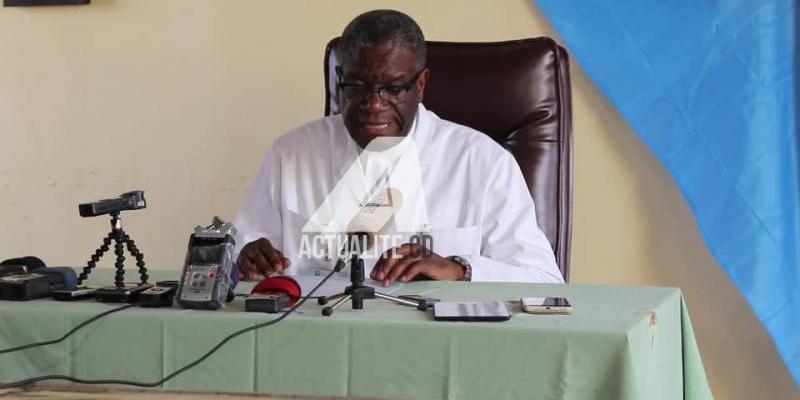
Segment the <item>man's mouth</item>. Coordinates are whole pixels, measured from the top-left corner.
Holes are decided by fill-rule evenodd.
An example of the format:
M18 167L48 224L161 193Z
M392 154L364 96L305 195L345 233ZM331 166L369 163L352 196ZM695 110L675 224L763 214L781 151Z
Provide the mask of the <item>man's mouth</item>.
M362 125L367 134L374 135L384 135L388 133L391 123L387 122L382 122L380 123L365 123Z

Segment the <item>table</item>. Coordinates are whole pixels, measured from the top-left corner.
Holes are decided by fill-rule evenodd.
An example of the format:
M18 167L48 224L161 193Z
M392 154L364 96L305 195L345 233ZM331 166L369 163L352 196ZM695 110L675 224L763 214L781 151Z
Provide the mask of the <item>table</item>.
M675 288L499 283L417 282L404 285L395 293L422 294L447 300L514 300L524 296L565 296L573 303L573 316L549 316L520 313L517 305L512 320L500 323L438 322L429 313L379 300L367 300L363 311L341 306L332 317L323 317L316 302L307 302L299 311L279 323L236 337L203 363L165 383L162 389L309 396L434 399L454 398L461 399L699 399L712 398L681 291ZM111 378L152 382L196 359L233 331L275 318L270 314L244 313L244 299L238 298L221 311L131 308L108 316L80 330L63 343L0 355L0 382L8 382L37 375L62 374L90 379ZM56 338L87 318L115 306L91 301L72 303L39 300L26 302L0 301L0 348ZM173 278L176 272L150 271L155 280ZM103 278L103 283L112 282L111 271L96 271L92 279Z

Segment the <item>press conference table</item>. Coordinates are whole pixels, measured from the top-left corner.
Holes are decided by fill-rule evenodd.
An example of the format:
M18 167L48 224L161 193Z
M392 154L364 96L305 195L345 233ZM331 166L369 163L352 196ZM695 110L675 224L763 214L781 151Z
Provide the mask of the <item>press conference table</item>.
M526 315L516 305L510 322L436 322L430 313L378 300L366 300L363 311L341 306L332 317L320 316L321 307L311 300L282 322L236 337L203 363L165 383L161 389L306 396L429 399L682 399L712 398L681 291L673 288L444 282L416 282L401 286L394 294L421 294L446 300L517 300L523 296L568 296L574 307L573 316ZM84 328L60 344L0 355L0 383L41 375L62 374L88 379L120 379L153 382L199 357L231 332L275 318L274 314L244 313L244 299L238 298L221 311L130 308L108 316ZM0 349L58 337L88 318L116 306L90 301L67 303L45 300L22 302L0 301ZM94 283L111 283L111 271L96 271ZM151 271L151 279L174 279L175 272Z

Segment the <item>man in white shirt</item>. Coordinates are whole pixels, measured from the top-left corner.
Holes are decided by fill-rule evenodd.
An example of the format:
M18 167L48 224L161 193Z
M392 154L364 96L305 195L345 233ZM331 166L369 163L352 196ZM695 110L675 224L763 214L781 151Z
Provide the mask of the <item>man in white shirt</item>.
M441 119L421 104L430 72L425 66L427 50L421 30L411 18L397 11L377 10L359 15L345 28L336 53L341 66L337 70L342 114L321 119L298 128L277 139L270 150L236 220L240 248L238 263L245 280L276 274L311 274L332 268L338 248L309 253L308 233L329 229L353 232L353 225L364 215L372 216L365 225L372 225L373 234L404 239L397 243L372 243L374 257L365 254L367 275L388 285L417 279L564 283L550 245L536 224L535 207L520 170L512 155L483 133ZM375 222L381 209L376 199L389 200L391 213Z

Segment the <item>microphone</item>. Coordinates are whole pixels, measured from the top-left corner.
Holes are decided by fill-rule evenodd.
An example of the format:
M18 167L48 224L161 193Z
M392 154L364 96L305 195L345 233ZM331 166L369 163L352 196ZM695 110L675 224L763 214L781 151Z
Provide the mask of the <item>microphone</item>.
M356 215L352 218L346 230L345 241L339 253L339 258L337 271L342 269L341 261L347 261L354 255L361 255L375 245L376 236L384 233L389 226L395 213L399 210L403 202L403 196L397 188L387 187L383 190L379 190L371 196L370 200L362 204Z
M393 217L402 206L403 202L403 198L402 194L397 188L387 187L374 193L367 201L363 202L357 212L353 217L347 227L346 232L351 233L366 232L374 235L382 233L387 229Z
M374 243L375 233L360 231L358 232L350 232L345 235L345 242L342 246L338 254L338 257L333 269L337 273L346 267L348 261L349 261L354 257L358 257L366 251L369 250Z
M354 255L360 255L371 248L374 243L376 235L374 233L362 231L350 232L346 234L346 241L340 253L340 258L348 258Z
M345 244L334 267L334 271L338 273L345 268L349 261L351 265L350 278L354 285L363 283L365 279L364 263L360 256L375 244L376 236L384 233L388 228L391 222L401 209L403 202L402 192L396 188L387 186L374 192L369 201L362 203L360 208L348 226Z

